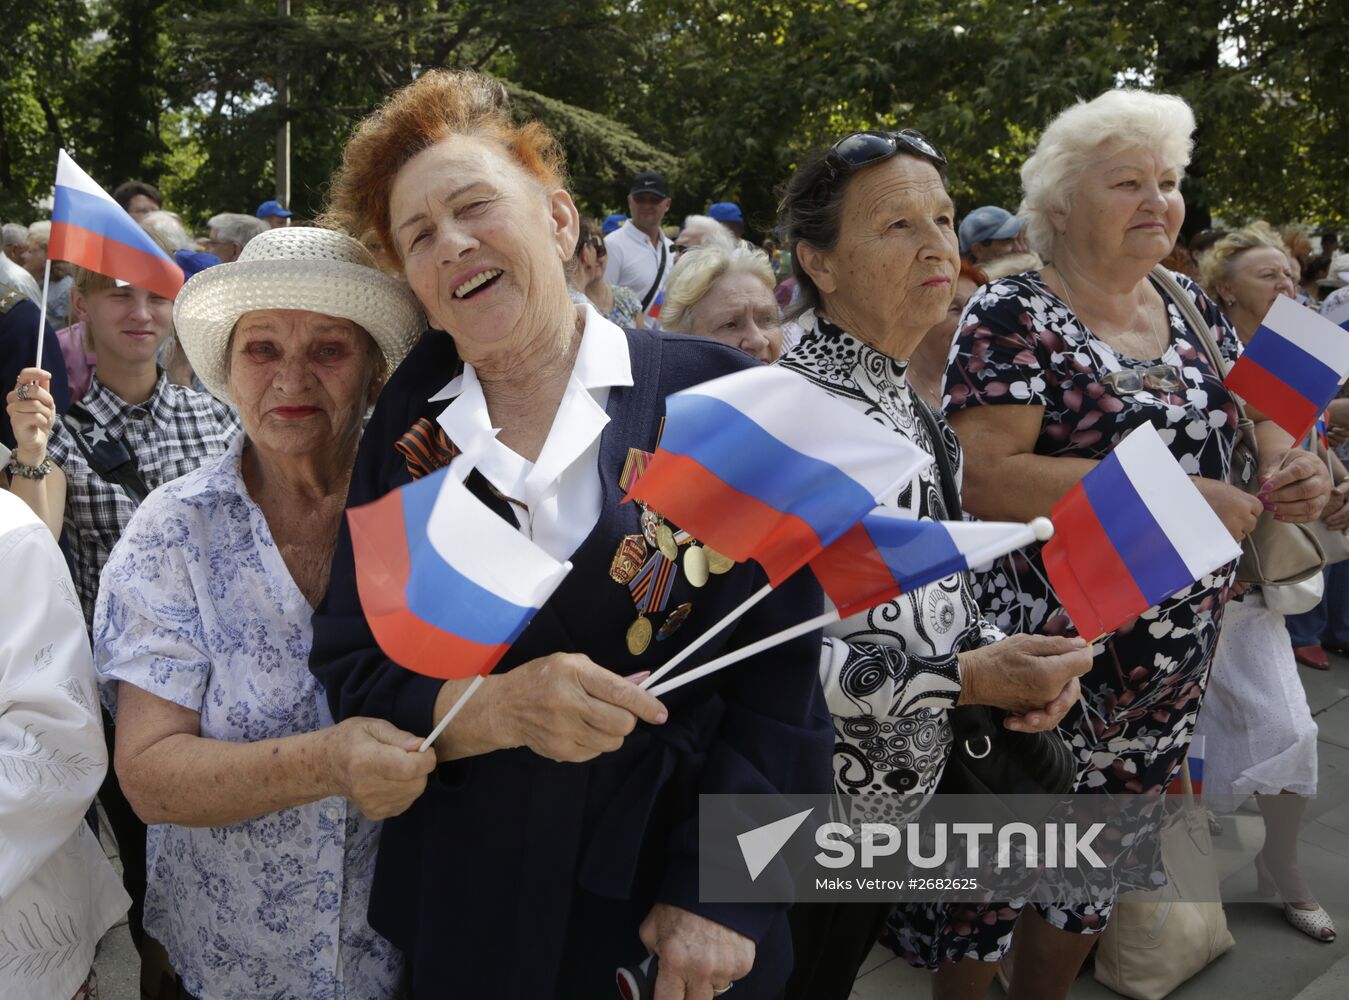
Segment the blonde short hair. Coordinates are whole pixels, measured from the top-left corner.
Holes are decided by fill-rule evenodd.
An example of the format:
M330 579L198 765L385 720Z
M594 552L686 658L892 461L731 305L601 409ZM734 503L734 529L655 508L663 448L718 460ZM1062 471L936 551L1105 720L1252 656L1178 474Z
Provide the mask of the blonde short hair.
M1208 295L1215 301L1222 301L1217 289L1219 283L1230 280L1236 260L1249 250L1260 248L1275 249L1290 257L1290 252L1280 236L1269 224L1263 221L1258 221L1243 228L1231 232L1220 239L1199 258L1200 284Z
M1035 150L1022 167L1023 198L1018 214L1026 220L1026 240L1029 247L1046 260L1052 260L1056 235L1050 213L1067 213L1082 171L1100 156L1107 143L1116 148L1140 147L1149 150L1183 174L1190 161L1196 120L1190 107L1181 97L1132 89L1114 89L1088 102L1080 102L1060 113L1048 124Z
M737 241L723 226L720 233L709 233L702 244L684 253L674 268L667 286L662 311L662 329L671 332L692 333L692 311L717 281L728 273L739 272L749 274L761 280L771 293L775 287L775 279L767 253L743 241Z

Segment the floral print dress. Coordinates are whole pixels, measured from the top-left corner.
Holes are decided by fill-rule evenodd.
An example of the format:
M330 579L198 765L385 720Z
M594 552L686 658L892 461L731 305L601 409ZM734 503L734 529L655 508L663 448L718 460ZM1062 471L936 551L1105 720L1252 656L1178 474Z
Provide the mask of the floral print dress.
M1170 340L1160 359L1133 359L1094 336L1034 271L984 285L968 300L948 364L943 401L947 413L974 406L1027 405L1045 408L1035 454L1101 460L1134 428L1151 422L1187 474L1226 480L1238 421L1236 405L1177 306L1167 300ZM1078 758L1077 792L1144 793L1160 791L1174 776L1192 735L1216 645L1222 607L1234 578L1235 563L1202 579L1098 643L1093 668L1081 681L1090 719L1074 708L1059 728ZM933 968L944 959L999 960L1009 946L1018 908L1009 904L903 904L892 918L889 943L913 964ZM1072 628L1047 578L1037 545L1005 557L975 579L975 594L984 613L1005 633L1065 634ZM1180 369L1184 387L1175 393L1115 394L1101 378L1111 371L1149 368L1164 362ZM1115 896L1111 892L1090 905L1037 907L1048 922L1074 933L1095 933L1104 928ZM1228 363L1240 354L1239 340L1224 317L1191 280L1175 275L1202 313Z

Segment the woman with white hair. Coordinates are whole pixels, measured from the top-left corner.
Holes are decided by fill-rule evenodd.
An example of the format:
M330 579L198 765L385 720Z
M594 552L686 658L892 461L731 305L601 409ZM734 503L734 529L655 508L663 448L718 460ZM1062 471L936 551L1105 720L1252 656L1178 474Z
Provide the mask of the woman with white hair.
M773 294L775 279L766 252L736 240L716 222L717 231L705 234L700 244L681 256L670 277L662 312L663 330L710 338L737 348L767 364L777 361L782 349L782 328L778 306Z
M1152 271L1173 247L1185 210L1179 186L1190 157L1195 118L1178 96L1117 89L1061 113L1049 124L1022 172L1027 241L1047 267L992 283L975 294L966 307L945 380L945 406L966 453L965 509L983 519L1026 521L1043 515L1134 428L1151 423L1236 540L1249 533L1264 510L1289 523L1315 520L1325 503L1330 483L1324 466L1292 448L1291 437L1255 412L1263 485L1258 498L1229 482L1238 410L1186 313L1196 309L1229 364L1241 353L1233 328L1195 284L1176 275L1184 301L1174 300ZM1059 727L1080 762L1075 788L1084 793L1159 792L1174 778L1190 741L1235 569L1234 563L1209 575L1095 643L1095 666L1081 681L1088 714L1075 709ZM1116 891L1103 889L1089 902L1026 905L1023 912L1005 902L900 908L896 931L900 948L912 961L938 970L933 992L940 997L982 997L1017 928L1010 997L1064 998L1110 913ZM1045 574L1040 551L1029 549L1000 561L979 578L978 596L984 612L1005 632L1067 633L1072 626ZM1111 872L1125 886L1151 876L1150 867L1123 857Z
M213 396L237 408L244 431L223 454L149 494L129 523L103 571L94 625L95 664L116 719L116 769L127 798L149 827L144 930L163 944L187 994L206 1000L269 996L392 998L402 994L402 957L366 922L380 820L403 811L422 793L435 755L415 753L420 740L383 720L353 717L335 726L322 690L308 669L312 610L324 594L364 415L423 327L421 313L407 286L377 270L369 252L350 236L312 228L271 229L250 242L240 260L199 272L175 300L174 323L193 367Z

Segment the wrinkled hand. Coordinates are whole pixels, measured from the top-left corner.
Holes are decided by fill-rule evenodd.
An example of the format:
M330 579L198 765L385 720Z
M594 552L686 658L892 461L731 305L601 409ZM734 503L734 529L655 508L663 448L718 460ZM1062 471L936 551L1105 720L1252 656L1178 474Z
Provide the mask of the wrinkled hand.
M720 924L669 904L656 903L641 925L638 934L648 950L658 955L660 960L654 1000L710 1000L716 990L722 990L751 971L757 948L750 939Z
M1057 723L1077 699L1079 689L1076 679L1090 670L1093 658L1092 647L1085 639L1073 637L1018 634L996 643L959 654L962 689L958 704L983 704L1005 709L1027 718L1010 728L1026 731L1046 729Z
M584 655L559 653L527 662L503 674L492 695L500 724L504 726L503 743L508 746L526 746L541 756L563 762L583 762L620 748L639 720L658 725L666 721L667 713L661 702L629 679L601 667Z
M19 464L37 466L46 458L49 436L56 419L56 411L54 400L49 391L51 380L51 374L39 368L26 368L19 374L15 388L7 394L6 404L16 443L14 458ZM19 399L18 387L28 385L28 399Z
M1349 480L1346 480L1331 490L1326 506L1322 512L1321 519L1329 530L1342 532L1349 528Z
M1332 447L1337 447L1349 440L1349 398L1340 398L1331 401L1326 412L1326 418L1328 429L1328 437Z
M1041 732L1056 728L1063 718L1079 700L1081 696L1081 689L1078 677L1074 676L1057 696L1042 709L1030 711L1020 715L1011 715L1003 720L1004 727L1012 731L1028 733Z
M1277 520L1292 523L1313 522L1320 517L1331 489L1331 478L1327 466L1310 452L1297 449L1288 452L1279 468L1270 475L1263 477L1259 498Z
M424 791L428 776L436 764L435 754L417 752L422 740L384 720L369 718L350 718L326 731L332 740L330 758L334 765L336 785L342 795L354 802L364 815L371 820L380 820L403 813Z
M1252 531L1265 508L1260 500L1236 486L1221 481L1200 477L1192 477L1192 481L1235 540L1241 541Z

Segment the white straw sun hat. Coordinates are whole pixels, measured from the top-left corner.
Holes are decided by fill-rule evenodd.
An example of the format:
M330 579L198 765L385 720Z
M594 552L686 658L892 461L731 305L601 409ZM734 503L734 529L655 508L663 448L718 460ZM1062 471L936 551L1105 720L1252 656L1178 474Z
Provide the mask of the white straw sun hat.
M391 374L414 345L426 325L414 294L400 281L378 270L372 255L360 243L343 233L312 227L289 227L269 230L249 240L237 261L213 266L194 275L178 293L173 312L177 336L197 376L212 394L227 403L227 353L231 332L241 316L254 310L279 309L304 310L347 319L364 328L383 352Z

